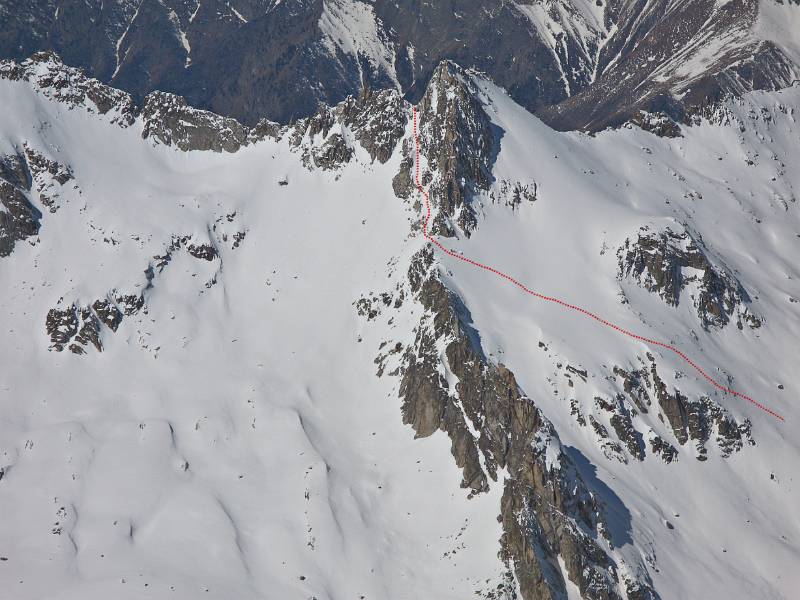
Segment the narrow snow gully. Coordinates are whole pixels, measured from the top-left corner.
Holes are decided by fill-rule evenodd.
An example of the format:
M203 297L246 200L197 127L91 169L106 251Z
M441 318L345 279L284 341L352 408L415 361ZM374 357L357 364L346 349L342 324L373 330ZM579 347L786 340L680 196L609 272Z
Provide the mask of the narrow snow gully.
M746 400L763 411L782 422L786 420L781 415L747 395L724 386L718 382L680 350L669 344L638 335L619 326L579 306L571 304L561 299L544 295L529 288L519 281L507 274L499 270L471 259L447 248L430 234L428 228L431 215L431 208L428 194L421 184L420 175L420 148L417 130L417 112L416 107L412 107L413 115L413 133L415 145L415 181L418 191L424 196L426 213L423 230L424 237L440 250L449 256L491 273L508 281L524 292L539 299L556 304L564 308L577 312L598 322L622 334L638 341L667 350L675 354L688 364L713 386L724 393Z

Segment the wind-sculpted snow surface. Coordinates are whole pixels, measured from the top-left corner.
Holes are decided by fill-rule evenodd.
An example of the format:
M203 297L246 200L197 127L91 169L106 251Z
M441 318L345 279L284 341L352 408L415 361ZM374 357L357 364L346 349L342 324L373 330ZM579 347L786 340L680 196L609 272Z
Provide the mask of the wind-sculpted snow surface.
M799 585L800 525L794 515L800 444L791 433L800 389L793 362L800 294L795 256L800 249L796 196L800 143L794 114L800 90L755 94L720 107L701 123L665 139L632 127L591 137L553 132L487 81L448 63L441 66L426 102L420 102L421 182L435 191L430 201L451 249L504 268L533 287L586 307L629 330L684 348L718 381L751 394L787 419L785 424L714 388L673 354L533 301L502 280L430 248L422 233L423 201L415 191L411 107L394 92L365 93L285 128L265 121L251 129L187 106L172 95L142 113L123 95L41 57L32 63L0 67L0 176L3 182L3 245L0 365L0 515L0 592L11 598L453 598L790 598ZM677 235L657 250L643 229ZM448 103L469 108L469 120L458 120ZM634 269L619 271L629 251Z

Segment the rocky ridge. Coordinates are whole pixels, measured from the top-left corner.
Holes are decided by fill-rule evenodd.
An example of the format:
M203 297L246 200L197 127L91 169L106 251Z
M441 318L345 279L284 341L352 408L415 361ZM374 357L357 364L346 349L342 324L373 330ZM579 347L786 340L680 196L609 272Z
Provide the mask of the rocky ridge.
M416 339L402 355L399 390L404 422L412 426L418 437L426 437L440 430L450 436L452 454L463 475L462 486L477 494L487 491L490 485L504 486L499 519L503 526L501 557L513 568L523 599L560 598L566 593L564 575L580 589L583 597L616 599L637 590L641 598L658 598L643 568L636 575L613 554L616 541L605 523L603 503L584 481L576 466L562 449L557 434L531 398L520 389L512 372L502 365L487 361L463 301L441 282L430 246L415 255L408 272L408 292L426 309L416 331ZM565 573L560 569L558 558L564 561Z
M103 82L127 90L138 103L156 89L185 96L192 105L232 117L251 127L266 116L284 124L316 114L319 103L334 105L367 89L395 89L414 103L421 99L441 60L452 60L465 67L477 69L508 90L516 101L558 128L596 130L640 119L640 110L674 123L657 131L675 132L675 123L685 122L723 98L755 89L780 89L798 79L797 50L789 40L774 40L762 23L785 17L797 4L771 0L734 0L724 3L696 0L681 4L670 0L554 0L544 3L520 0L499 3L471 0L453 6L353 0L299 0L268 2L210 0L199 4L177 0L155 3L84 4L54 10L48 0L35 0L23 6L0 6L8 25L0 39L0 57L21 60L38 51L58 51L69 64L82 67Z
M304 165L311 169L336 170L353 159L355 141L366 151L372 161L387 162L392 155L396 146L405 133L407 118L406 104L397 92L390 90L374 92L366 88L358 97L351 97L333 107L322 105L314 116L300 120L288 129L288 133L291 145L302 153Z
M387 162L404 133L407 119L405 102L396 91L363 89L356 97L349 97L333 108L322 104L315 115L297 121L290 126L282 126L264 119L251 128L233 119L190 106L184 97L157 91L145 97L141 107L137 106L130 95L107 86L87 76L79 69L64 65L59 57L51 53L39 53L21 63L0 62L0 78L31 83L34 90L69 107L109 116L111 122L124 127L140 122L143 138L185 151L209 151L234 153L243 147L269 137L276 140L288 135L294 147L301 147L308 168L335 169L348 162L354 155L354 144L358 143L373 161ZM68 168L36 159L43 170L48 171L62 185L73 176ZM335 124L339 131L331 131Z

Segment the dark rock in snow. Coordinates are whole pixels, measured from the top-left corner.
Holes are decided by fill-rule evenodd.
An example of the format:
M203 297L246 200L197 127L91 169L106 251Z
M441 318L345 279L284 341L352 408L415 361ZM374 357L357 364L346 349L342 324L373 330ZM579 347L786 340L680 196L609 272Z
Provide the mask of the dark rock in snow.
M153 92L145 98L142 116L144 123L142 137L146 138L151 137L167 145L174 145L183 151L196 150L212 150L218 152L234 152L247 142L247 129L234 119L223 117L216 114L190 107L183 97L161 92Z
M752 328L759 328L762 321L749 310L750 297L736 278L724 268L714 265L703 250L702 242L694 239L687 232L676 233L669 229L656 233L646 227L642 227L636 240L627 239L617 253L620 279L629 278L648 290L656 293L669 305L678 306L687 287L695 289L689 298L693 304L704 329L725 327L733 318L740 329L746 324Z
M50 338L51 349L60 352L67 348L75 354L85 355L90 345L99 352L103 351L102 336L103 325L115 333L125 317L134 314L144 306L143 296L132 295L117 295L113 301L109 298L96 300L91 306L79 307L74 303L64 308L53 308L49 310L45 323L46 332Z
M674 446L664 440L659 435L655 435L650 438L650 446L653 453L661 457L665 463L670 463L677 459L678 451Z
M25 192L6 180L0 180L0 257L9 256L14 249L16 242L38 235L41 216L40 211L33 206L28 199Z
M188 253L198 259L209 261L213 261L218 255L217 250L210 244L189 244L185 247Z
M114 303L107 299L94 301L92 308L103 324L104 324L115 333L124 316Z
M739 424L722 406L705 396L692 401L676 389L670 394L666 385L659 375L654 359L650 354L651 372L656 393L662 412L681 446L691 439L695 444L699 460L705 460L707 443L711 438L712 434L716 433L715 440L724 457L742 449L745 442L752 444L749 421Z
M62 351L64 348L77 333L79 324L77 311L73 305L65 309L50 309L47 315L45 324L47 333L51 341L51 348L57 351Z

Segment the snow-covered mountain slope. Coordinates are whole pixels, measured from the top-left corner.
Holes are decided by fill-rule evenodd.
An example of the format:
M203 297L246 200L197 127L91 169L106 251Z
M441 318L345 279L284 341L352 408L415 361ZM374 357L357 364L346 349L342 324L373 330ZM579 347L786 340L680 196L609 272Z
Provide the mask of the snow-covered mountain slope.
M52 187L55 213L42 203L35 184L29 196L42 218L38 235L19 241L0 265L4 338L0 390L0 507L6 517L0 526L0 596L7 598L138 598L142 596L196 598L462 597L497 584L505 569L497 557L497 495L465 500L444 437L418 441L401 422L395 382L375 377L374 350L388 333L365 327L352 304L364 290L386 286L388 265L402 260L417 242L407 240L411 207L392 196L391 182L398 160L373 164L362 149L343 171L308 171L289 143L266 139L234 153L184 152L143 139L141 119L121 128L111 118L47 98L27 83L3 80L2 155L15 156L29 148L69 168L74 178ZM88 306L108 298L125 313L116 330L100 325L101 353L91 343L77 344L86 354L54 351L45 327L49 311ZM395 330L410 329L398 319Z
M410 105L393 92L367 93L285 128L263 121L253 130L156 93L139 112L128 98L40 54L33 62L0 66L0 176L1 324L6 334L0 350L0 513L0 582L9 598L165 597L254 598L791 598L799 584L800 524L795 513L800 445L792 429L800 414L793 356L800 327L796 260L800 239L796 200L800 130L794 120L800 89L746 95L669 139L632 127L590 136L553 132L487 80L444 62L418 105L421 179L433 202L432 229L446 247L503 270L536 290L587 308L636 333L674 344L718 380L780 413L784 423L733 395L720 393L677 357L520 292L506 281L431 248L422 235L424 203L414 184L415 156Z

